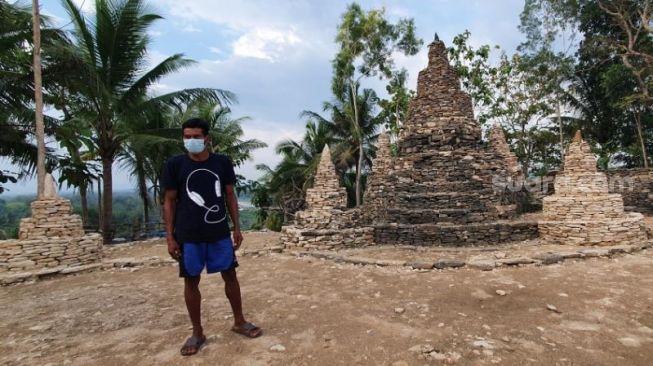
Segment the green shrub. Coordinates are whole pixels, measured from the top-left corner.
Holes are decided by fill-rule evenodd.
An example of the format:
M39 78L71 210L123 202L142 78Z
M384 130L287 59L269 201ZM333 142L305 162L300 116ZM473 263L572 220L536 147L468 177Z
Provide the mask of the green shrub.
M269 213L265 221L265 225L267 229L278 232L280 232L283 224L283 217L280 212L274 211Z

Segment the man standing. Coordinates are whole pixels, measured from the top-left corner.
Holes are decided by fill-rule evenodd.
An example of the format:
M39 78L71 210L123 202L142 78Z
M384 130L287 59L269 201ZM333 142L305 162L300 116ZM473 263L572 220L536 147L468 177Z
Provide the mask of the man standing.
M180 277L184 277L184 295L187 308L193 328L193 334L185 343L181 349L181 354L185 356L196 354L206 340L201 323L201 294L199 289L200 275L205 266L208 273L220 272L225 284L225 292L233 311L234 321L233 331L251 338L259 337L263 331L253 324L246 321L243 315L240 288L235 269L238 265L235 255L243 240L239 225L238 205L234 187L236 179L232 164L229 158L223 155L210 153L207 147L209 140L209 126L206 121L194 118L184 122L182 126L184 145L189 154L175 156L167 161L164 168L162 183L165 189L164 208L164 217L166 224L168 251L171 257L179 261ZM233 242L232 240L226 214L228 209L233 226Z

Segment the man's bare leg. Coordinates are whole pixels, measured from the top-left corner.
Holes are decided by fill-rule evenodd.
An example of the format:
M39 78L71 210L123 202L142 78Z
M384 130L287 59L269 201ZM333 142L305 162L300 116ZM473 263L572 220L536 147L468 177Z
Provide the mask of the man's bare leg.
M240 288L235 269L233 268L225 272L221 272L221 274L225 284L225 293L230 303L234 317L234 326L240 326L246 322L242 310L242 302Z
M261 329L246 321L243 314L242 307L242 302L240 288L235 269L234 267L228 271L220 273L225 283L225 293L230 303L234 317L234 326L232 330L252 338L257 337L262 333Z
M193 331L192 337L185 344L181 351L182 355L191 355L197 353L201 344L205 339L201 322L201 294L199 288L200 276L189 278L184 278L184 296L188 313L192 323ZM193 339L196 341L191 341Z

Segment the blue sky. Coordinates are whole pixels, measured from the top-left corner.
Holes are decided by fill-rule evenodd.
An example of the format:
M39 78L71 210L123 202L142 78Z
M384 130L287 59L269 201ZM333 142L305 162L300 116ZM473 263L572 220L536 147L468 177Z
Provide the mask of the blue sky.
M238 172L250 179L256 179L259 174L254 168L254 164L265 163L272 166L279 160L273 151L274 146L284 138L301 139L306 121L298 117L303 110L320 111L322 102L330 99L331 62L336 52L334 41L336 26L350 1L284 0L230 0L150 0L152 10L166 18L155 23L150 32L153 41L149 56L150 63L154 64L173 53L181 53L197 61L195 65L161 81L153 92L160 93L182 88L207 87L226 89L237 94L239 103L232 107L234 117L248 116L252 119L244 124L245 138L255 138L266 142L270 147L255 152L253 161L238 168ZM511 53L523 37L517 29L524 0L467 0L377 1L359 1L364 9L384 7L389 18L395 20L401 17L414 18L418 35L426 41L423 50L417 55L408 58L400 55L395 57L396 66L408 69L410 76L409 88L415 89L417 72L426 66L426 46L432 39L435 31L449 46L453 37L466 29L470 30L472 45L497 44ZM59 0L41 0L42 13L50 15L58 26L66 26L68 18ZM36 188L35 180L26 180L16 184L8 184L9 194L34 193ZM134 183L117 166L113 184L116 190L133 189ZM73 0L91 13L94 0ZM364 86L373 87L380 93L384 88L378 80L369 80ZM10 168L6 162L0 162L0 168Z

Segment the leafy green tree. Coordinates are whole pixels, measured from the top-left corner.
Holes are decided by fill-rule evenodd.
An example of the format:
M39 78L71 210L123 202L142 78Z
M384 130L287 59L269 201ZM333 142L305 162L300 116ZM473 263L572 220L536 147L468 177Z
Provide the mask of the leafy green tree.
M645 129L643 121L647 120L653 106L653 28L652 24L653 10L653 5L650 0L643 1L623 0L598 0L597 5L609 18L611 25L615 28L617 37L604 37L600 35L592 35L610 51L619 57L624 68L628 70L635 84L630 93L620 101L626 109L631 112L635 125L643 164L645 168L649 168L649 160L646 145Z
M357 3L351 3L342 17L338 29L336 39L339 49L333 62L334 74L332 85L334 95L338 98L346 99L348 94L357 96L360 82L363 78L375 76L390 78L394 70L393 60L391 56L393 52L401 52L407 55L413 55L417 53L422 42L416 37L413 19L401 19L395 24L388 22L385 18L384 10L375 9L365 12ZM360 205L362 195L361 188L361 177L365 158L364 153L364 137L362 129L359 125L359 109L357 103L357 98L352 98L353 103L352 124L355 128L354 139L358 142L359 152L356 168L356 206Z
M527 35L527 42L520 47L530 52L534 50L557 47L577 49L573 76L566 81L565 99L574 112L566 117L574 122L569 125L582 128L586 136L595 142L604 165L613 159L629 166L636 164L648 166L648 153L652 132L650 104L645 101L650 100L653 59L651 29L652 6L650 1L619 0L580 1L572 0L526 0L520 29ZM566 34L570 40L574 34L580 35L578 43L564 42Z
M102 164L103 188L103 235L106 241L110 240L112 228L112 183L113 171L112 166L130 132L127 123L148 112L172 104L179 104L201 97L223 103L233 99L231 93L216 89L188 89L154 97L148 94L149 87L162 78L192 64L192 61L179 54L172 55L148 70L144 69L146 53L150 40L146 31L160 16L150 12L144 0L95 0L95 19L91 20L85 16L72 0L64 0L64 6L71 18L73 24L71 57L80 69L75 71L84 75L84 82L75 85L75 92L80 98L81 104L76 106L75 114L85 116L93 128L97 152Z
M410 101L415 95L415 91L408 89L406 85L408 74L404 68L399 71L394 73L386 88L390 99L384 99L379 101L379 105L381 109L379 117L384 123L386 127L394 138L398 136L400 131L407 116Z
M455 37L453 44L449 51L452 62L461 77L463 88L471 95L474 102L477 117L481 123L499 123L506 131L506 137L522 166L522 170L527 173L542 172L543 167L550 167L552 163L560 162L560 149L546 144L551 141L552 116L555 110L557 90L550 82L546 63L535 63L533 58L523 58L518 53L510 56L502 51L496 63L489 62L491 47L485 45L477 49L468 44L470 33L467 31ZM556 153L548 153L544 150L553 149ZM545 160L540 161L537 156Z

